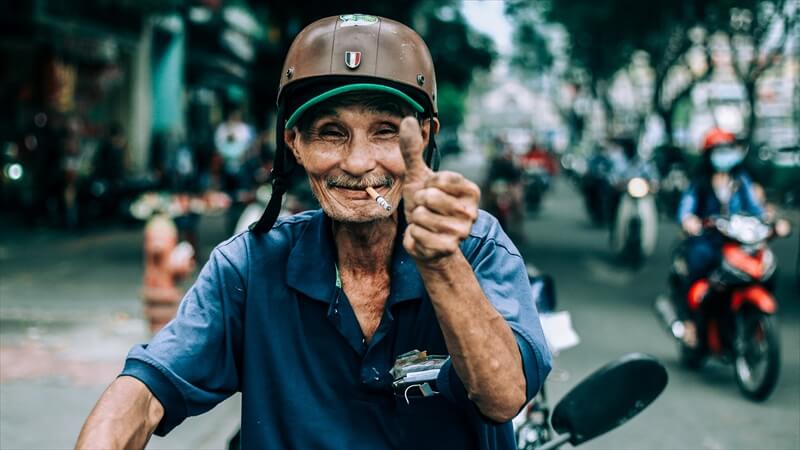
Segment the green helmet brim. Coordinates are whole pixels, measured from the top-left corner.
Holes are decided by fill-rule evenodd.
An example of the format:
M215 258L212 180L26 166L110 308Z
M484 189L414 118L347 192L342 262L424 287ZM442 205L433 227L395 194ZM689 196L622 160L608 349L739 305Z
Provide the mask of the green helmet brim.
M285 128L290 128L294 126L305 112L311 107L335 96L350 92L359 91L376 91L390 94L400 98L409 104L413 109L419 113L423 113L425 110L420 104L408 95L400 90L386 85L367 83L355 83L334 88L310 99L297 108L291 115L285 124Z

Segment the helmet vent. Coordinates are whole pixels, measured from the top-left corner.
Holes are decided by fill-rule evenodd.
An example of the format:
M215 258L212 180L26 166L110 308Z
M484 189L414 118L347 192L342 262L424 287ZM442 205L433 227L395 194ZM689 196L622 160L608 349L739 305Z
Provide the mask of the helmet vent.
M421 86L424 85L425 81L425 79L424 75L420 74L417 74L416 81L417 79L417 83Z
M293 77L294 71L294 67L290 67L286 72L286 75L287 79L291 79Z

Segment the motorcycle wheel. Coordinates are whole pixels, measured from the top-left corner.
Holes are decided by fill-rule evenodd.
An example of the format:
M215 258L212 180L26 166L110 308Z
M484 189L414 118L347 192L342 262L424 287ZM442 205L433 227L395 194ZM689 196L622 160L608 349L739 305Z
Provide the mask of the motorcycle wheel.
M644 256L642 248L642 241L641 234L642 223L640 219L634 218L629 222L624 250L625 258L630 265L634 268L640 268L644 263Z
M776 386L780 367L780 357L779 334L776 320L774 316L765 314L753 308L748 308L742 312L737 321L737 329L735 346L734 370L737 383L743 395L755 401L763 401L770 395Z
M526 206L527 211L536 213L540 211L542 199L541 194L537 193L527 193L525 200Z

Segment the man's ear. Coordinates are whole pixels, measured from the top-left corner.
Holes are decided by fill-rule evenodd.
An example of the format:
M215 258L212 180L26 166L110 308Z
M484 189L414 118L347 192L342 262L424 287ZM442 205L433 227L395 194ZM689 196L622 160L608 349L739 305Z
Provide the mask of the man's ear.
M430 140L431 133L435 136L440 130L440 124L437 117L432 119L429 119L424 121L422 125L422 135L425 146L427 147Z
M440 123L437 117L434 117L431 121L431 129L433 136L438 135L438 134L440 130Z
M289 129L284 129L284 142L287 148L291 150L298 164L303 165L302 160L299 153L297 149L297 141L301 138L299 133L296 127Z

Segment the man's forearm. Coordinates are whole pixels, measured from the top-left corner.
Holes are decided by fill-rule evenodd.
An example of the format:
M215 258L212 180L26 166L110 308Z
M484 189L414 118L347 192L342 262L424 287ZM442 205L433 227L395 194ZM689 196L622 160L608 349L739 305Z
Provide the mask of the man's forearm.
M163 407L144 384L135 378L124 376L114 381L103 394L94 408L83 427L76 443L76 449L143 449L160 421L164 413Z
M460 252L432 265L422 263L417 265L436 312L454 368L467 389L470 398L485 416L497 421L509 421L524 404L526 384L520 352L512 331L504 319L487 300L468 262Z

